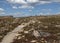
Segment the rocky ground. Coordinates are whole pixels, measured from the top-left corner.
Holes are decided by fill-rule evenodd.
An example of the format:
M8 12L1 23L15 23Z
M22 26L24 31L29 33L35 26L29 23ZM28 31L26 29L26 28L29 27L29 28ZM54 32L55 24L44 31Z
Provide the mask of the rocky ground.
M55 43L60 43L59 40L60 42L60 16L36 16L28 17L16 18L12 17L8 16L10 17L0 17L0 41L4 40L3 39L8 33L9 32L13 30L18 26L20 25L24 25L24 24L29 22L30 21L31 21L30 24L24 27L23 26L23 31L21 32L19 32L17 33L20 34L15 37L13 42L11 43L47 43L51 42L49 43L57 42Z

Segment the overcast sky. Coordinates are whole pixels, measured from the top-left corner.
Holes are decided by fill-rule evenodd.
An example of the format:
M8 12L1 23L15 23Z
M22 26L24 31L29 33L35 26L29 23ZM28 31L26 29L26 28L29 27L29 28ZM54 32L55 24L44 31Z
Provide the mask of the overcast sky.
M20 17L21 16L26 16L39 15L49 15L56 14L60 14L60 0L0 0L0 16L8 15L12 15L16 17L16 16Z

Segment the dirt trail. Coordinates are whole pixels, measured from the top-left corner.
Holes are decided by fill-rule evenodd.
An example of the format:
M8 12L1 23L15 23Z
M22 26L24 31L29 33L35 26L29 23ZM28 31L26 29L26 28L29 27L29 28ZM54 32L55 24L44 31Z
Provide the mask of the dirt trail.
M23 24L18 26L19 27L17 27L12 31L7 34L2 40L2 42L0 42L1 43L12 43L14 39L18 33L19 32L24 29L22 28L28 25L29 25L30 21L29 23L25 23L23 26Z

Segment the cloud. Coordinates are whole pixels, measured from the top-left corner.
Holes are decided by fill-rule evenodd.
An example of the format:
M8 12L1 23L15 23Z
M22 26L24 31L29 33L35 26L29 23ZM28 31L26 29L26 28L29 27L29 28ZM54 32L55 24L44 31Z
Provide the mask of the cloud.
M47 1L40 1L40 4L52 3L53 2Z
M22 13L20 12L16 12L14 13L7 13L4 15L9 15L7 14L14 16L14 17L21 16L22 16Z
M31 3L35 3L37 1L33 0L34 1L30 0L29 1L21 0L7 0L8 2L12 4L12 8L14 9L23 8L33 9L35 7L31 6ZM16 6L15 4L20 4L20 6ZM14 3L15 6L13 6Z
M45 3L54 2L60 2L60 0L7 0L8 2L13 3L23 4L27 4L36 3L43 3L41 2Z
M26 8L33 9L35 7L27 5L21 5L23 6L19 6L19 8Z
M41 12L38 14L36 15L51 15L51 13L47 12L45 13Z
M0 8L0 11L4 11L4 9L2 8Z
M4 11L6 11L2 8L0 8L0 15L2 14L6 14L5 13Z
M23 0L7 0L8 2L13 3L21 4L25 4L27 3Z
M35 4L36 5L45 4L55 2L60 2L60 0L7 0L8 3L15 4L19 4L20 6L18 8L33 8ZM16 9L17 9L17 7L11 7Z
M42 9L42 11L52 11L52 9Z
M42 9L41 12L46 13L51 13L52 11L52 9Z
M12 6L13 9L19 9L15 6Z
M8 2L14 4L14 3L21 4L32 4L37 3L35 4L39 3L41 4L44 3L48 3L52 0L7 0Z
M24 5L20 6L12 6L13 9L26 9L24 8L29 9L34 9L34 7L32 6L27 5Z
M58 14L60 14L60 12L55 13Z
M39 0L27 0L27 3L34 3L39 2Z
M51 15L52 9L43 9L40 11L41 12L36 15Z
M33 11L31 10L30 8L29 12Z
M11 15L15 17L23 17L28 16L30 15L22 12L16 12L14 13L9 13L9 15Z
M51 0L54 2L60 2L60 0Z
M0 12L0 14L5 14L5 12Z

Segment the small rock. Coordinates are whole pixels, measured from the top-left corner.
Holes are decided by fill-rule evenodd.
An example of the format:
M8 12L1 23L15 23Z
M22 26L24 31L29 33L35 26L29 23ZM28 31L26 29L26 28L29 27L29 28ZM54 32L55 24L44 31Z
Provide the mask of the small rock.
M28 41L28 39L25 40Z
M37 40L33 40L30 42L37 42Z
M48 26L44 26L44 28L48 28Z
M23 38L19 36L18 39L19 39Z
M0 36L1 39L3 36Z
M24 37L25 37L25 35L21 36Z
M19 36L21 34L16 34L16 36Z
M24 31L25 34L26 32L26 34L30 32L26 31Z

